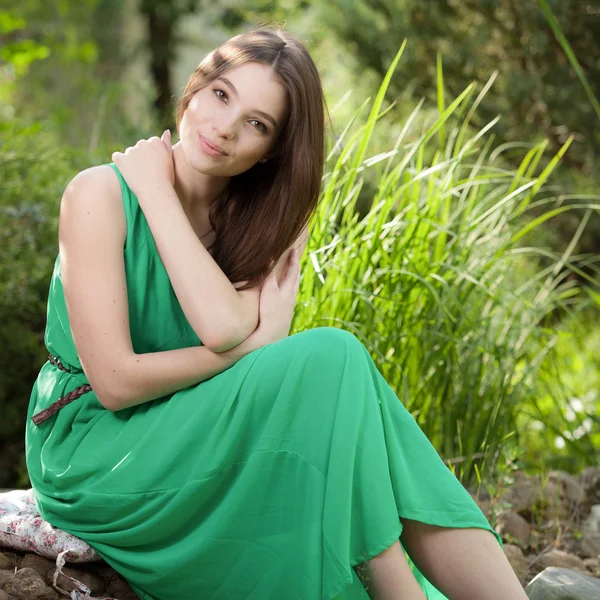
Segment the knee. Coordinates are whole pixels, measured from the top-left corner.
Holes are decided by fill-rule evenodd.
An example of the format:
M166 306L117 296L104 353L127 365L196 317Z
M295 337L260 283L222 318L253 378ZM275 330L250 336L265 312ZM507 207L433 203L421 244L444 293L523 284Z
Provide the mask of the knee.
M291 349L296 356L303 355L314 361L320 361L321 364L327 364L340 358L346 356L348 352L364 351L364 347L358 338L351 332L341 329L333 327L317 327L319 328L310 329L288 337L285 341L287 346Z

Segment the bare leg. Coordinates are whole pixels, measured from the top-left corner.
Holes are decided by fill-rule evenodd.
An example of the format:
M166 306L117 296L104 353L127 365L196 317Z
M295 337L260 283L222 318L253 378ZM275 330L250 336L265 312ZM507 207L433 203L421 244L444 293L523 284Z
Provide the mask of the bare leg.
M527 596L518 579L498 543L490 532L482 529L463 529L438 527L406 519L401 519L403 524L402 543L417 567L429 581L451 600L527 600Z
M398 540L393 545L371 559L357 566L355 570L362 581L371 600L425 600L425 595L413 575Z

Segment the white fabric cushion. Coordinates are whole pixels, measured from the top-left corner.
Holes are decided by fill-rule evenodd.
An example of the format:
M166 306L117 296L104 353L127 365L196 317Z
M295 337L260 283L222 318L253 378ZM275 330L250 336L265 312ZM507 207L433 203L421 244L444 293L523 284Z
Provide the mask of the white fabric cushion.
M94 562L102 559L95 550L84 541L53 526L42 518L37 509L33 495L33 489L27 490L16 490L0 493L0 546L13 549L34 553L56 561L56 568L53 579L54 588L74 600L117 600L113 598L94 599L90 594L90 590L82 583L75 579L64 574L62 570L66 562L75 563ZM57 586L57 578L61 574L72 581L79 589L68 593Z
M33 490L14 490L0 494L0 545L6 547L19 550L32 552L51 559L56 559L61 552L69 551L67 561L75 563L100 560L99 556L95 550L84 541L51 525L40 516L34 501Z

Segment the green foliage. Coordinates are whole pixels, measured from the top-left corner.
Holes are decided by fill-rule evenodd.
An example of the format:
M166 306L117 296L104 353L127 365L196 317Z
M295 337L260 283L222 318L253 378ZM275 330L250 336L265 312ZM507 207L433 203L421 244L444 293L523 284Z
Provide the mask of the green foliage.
M77 170L74 158L64 149L57 147L56 137L39 124L32 125L13 120L0 124L0 171L2 175L2 192L0 198L0 346L0 411L3 417L0 423L0 437L4 446L0 462L0 488L12 484L23 474L22 465L14 459L22 454L24 443L24 420L32 384L41 365L46 359L43 341L49 280L58 249L57 242L58 210L63 188Z
M576 73L598 118L600 119L600 105L576 56L573 51L571 45L567 39L563 34L550 6L548 0L537 0L539 5L553 32L559 42L573 69Z
M333 0L319 5L321 16L366 66L383 75L394 54L399 40L409 39L409 49L401 71L389 90L395 95L431 97L435 79L435 54L442 53L446 75L445 85L454 97L472 80L482 83L497 69L499 77L478 112L475 124L479 127L499 113L503 117L494 131L501 140L539 139L540 133L549 139L555 151L573 134L577 134L577 142L568 159L573 164L588 165L598 151L600 122L590 123L591 108L588 97L576 77L568 60L537 3L520 3L513 0L454 2L450 0ZM595 58L600 30L600 22L587 13L585 3L569 0L551 3L564 38L569 40L592 89L598 94L600 86Z
M497 116L502 116L494 128L496 146L525 142L538 143L545 137L555 154L571 136L574 142L552 178L563 190L584 193L587 187L598 188L600 178L596 164L600 145L600 120L593 117L600 91L598 60L598 41L600 37L600 21L592 4L575 0L539 0L525 3L512 0L471 0L460 2L452 0L342 0L298 2L293 10L284 11L285 2L275 0L257 3L249 0L235 3L236 13L246 25L268 20L279 22L283 11L292 21L294 29L306 32L312 47L324 49L319 61L328 76L339 67L340 55L331 52L332 38L343 51L342 60L347 65L349 54L355 59L363 82L372 72L381 80L403 39L409 42L400 69L389 86L388 97L397 101L397 120L404 120L409 116L404 108L425 97L425 108L436 106L436 56L442 56L444 63L446 93L455 98L472 80L482 85L493 75L494 82L473 116L473 126L480 129ZM543 236L536 244L548 242L558 251L567 244L584 211L573 211L554 220L551 231L537 229ZM578 251L599 252L600 222L594 218L579 242ZM511 161L511 152L504 152L504 158Z
M570 472L577 472L587 462L597 461L600 444L600 404L597 399L600 386L600 330L597 317L597 300L582 314L572 316L566 320L555 338L555 347L545 364L537 383L538 393L527 406L523 407L517 423L523 446L528 451L523 457L525 464L534 465L542 459L547 469L563 469ZM557 404L563 410L556 410ZM595 295L593 291L589 290L590 295ZM581 452L587 455L582 459Z
M60 142L87 148L91 155L97 148L101 128L108 128L113 140L121 138L119 128L123 121L122 93L123 85L120 77L123 67L121 45L118 36L122 7L120 0L84 0L80 2L41 2L37 0L23 0L8 11L0 11L0 22L7 29L0 34L4 43L0 59L0 67L6 76L0 86L0 101L4 118L9 118L18 111L22 118L52 123ZM116 118L104 121L107 114L113 114Z
M488 135L497 118L471 136L468 122L482 98L481 94L473 101L475 87L469 86L446 107L443 95L439 93L440 114L414 128L422 105L416 106L391 149L370 157L365 153L376 128L389 126L382 114L385 94L401 52L396 57L365 121L357 115L353 129L347 129L330 150L321 206L312 226L294 331L322 325L338 325L356 333L370 350L379 368L444 458L451 460L463 481L472 481L477 472L488 478L500 457L520 444L518 420L524 409L531 410L548 384L554 392L562 383L545 378L561 328L551 320L568 309L574 314L587 304L576 281L566 278L573 266L572 245L561 255L548 254L551 266L532 273L528 260L536 261L538 249L519 246L528 233L558 213L552 209L539 209L553 200L544 196L547 180L571 142L567 142L555 157L549 157L545 169L538 166L546 144L532 145L517 169L508 168L501 152L491 153L492 140ZM360 191L371 171L377 187L370 207L363 216L355 209ZM598 453L588 436L582 435L569 449L584 462ZM547 413L563 413L564 406L557 396ZM600 198L596 199L593 210L600 210ZM452 120L458 113L466 115L462 120Z
M331 142L320 210L313 223L294 329L336 324L355 332L370 349L381 371L460 478L467 482L492 480L490 473L503 473L515 460L534 468L542 462L571 470L599 459L597 399L598 292L595 255L581 255L582 240L597 217L598 193L592 174L599 133L584 89L536 3L385 0L279 2L271 0L248 6L244 2L212 7L230 27L296 18L293 30L313 42L317 64L335 90L346 89L340 66L360 65L362 86L373 73L385 81L372 103L367 99L354 117L345 94L333 111L348 126ZM153 91L125 74L138 49L126 50L121 33L126 17L120 0L86 0L80 3L25 0L9 10L0 10L0 171L3 179L0 200L0 409L5 417L0 425L0 486L26 485L22 457L25 410L32 384L45 357L43 343L47 290L56 253L59 200L65 185L78 170L108 160L110 152L157 131L149 112ZM550 4L594 95L599 92L593 56L597 25L571 1ZM162 16L175 23L197 7L182 0L148 0L136 8L160 26ZM154 37L154 57L175 56L176 37ZM398 43L408 38L399 64ZM585 193L565 194L567 184ZM342 48L333 40L332 31L342 38ZM413 96L429 98L415 106ZM557 255L546 246L562 248Z
M97 63L96 48L104 47L107 41L102 30L92 26L112 17L110 9L116 2L43 3L26 0L11 11L0 11L0 23L3 39L14 38L2 50L1 72L8 75L0 81L0 168L2 187L0 198L0 315L0 410L4 418L0 424L0 487L28 484L23 460L25 415L32 384L45 360L44 337L48 288L58 248L57 233L60 200L66 184L79 171L93 164L110 162L110 152L122 148L144 129L145 123L134 125L125 115L122 107L123 87L119 80L107 82L98 77L98 69L107 69L111 52ZM25 54L23 48L39 49Z

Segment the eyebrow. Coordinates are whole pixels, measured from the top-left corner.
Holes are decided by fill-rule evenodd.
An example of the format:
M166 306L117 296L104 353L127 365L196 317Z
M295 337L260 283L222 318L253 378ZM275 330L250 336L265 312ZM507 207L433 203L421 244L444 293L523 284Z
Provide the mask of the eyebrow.
M256 109L255 108L254 112L270 122L276 129L277 125L276 120L268 114L260 110ZM224 77L220 77L215 81L220 81L224 82L228 86L229 86L232 91L236 97L239 97L239 93L233 84L230 80Z

